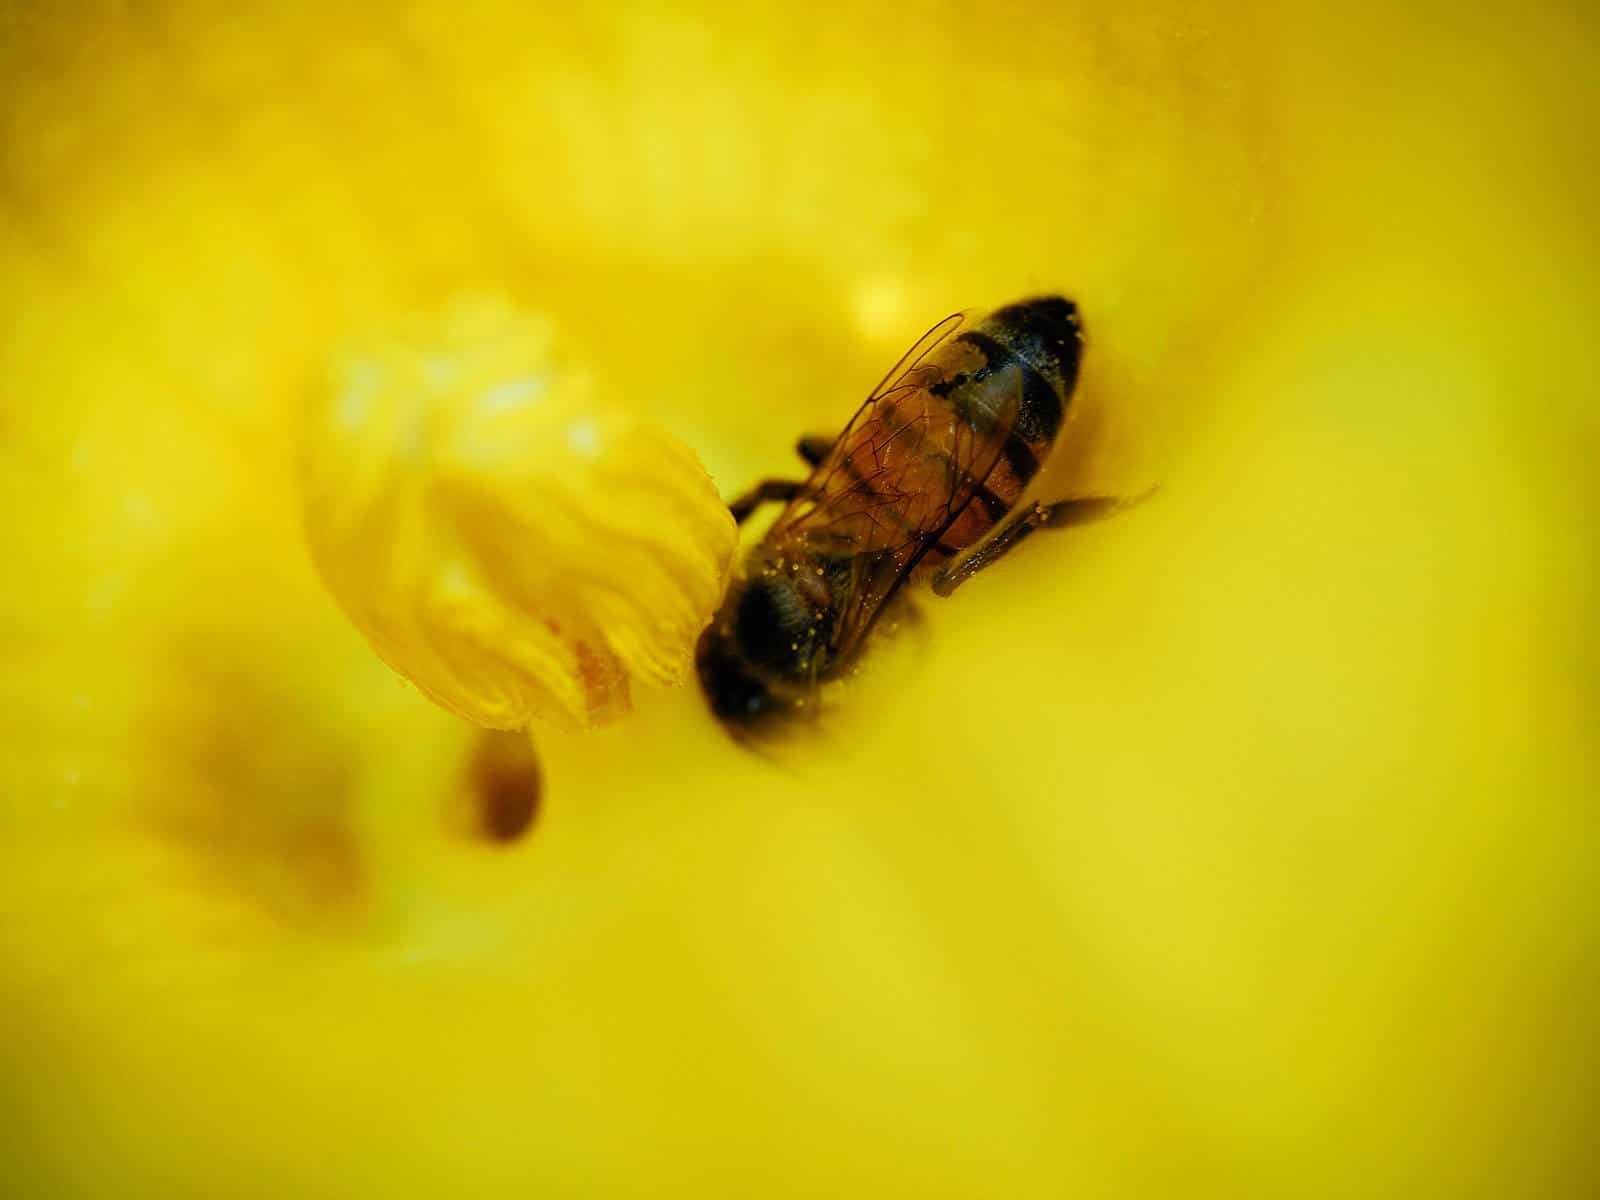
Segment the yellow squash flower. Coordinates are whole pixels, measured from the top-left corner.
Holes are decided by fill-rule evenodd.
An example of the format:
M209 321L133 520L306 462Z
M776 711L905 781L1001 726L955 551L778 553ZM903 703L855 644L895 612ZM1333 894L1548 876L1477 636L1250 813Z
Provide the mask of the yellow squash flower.
M1593 1058L1594 536L1592 16L1573 5L990 4L853 6L437 4L64 6L20 0L0 16L0 467L4 718L0 725L0 1191L19 1196L1124 1197L1583 1195ZM1078 300L1089 342L1052 487L1157 497L1108 523L1038 536L889 645L815 732L766 757L734 744L685 678L688 648L718 596L734 533L714 500L793 469L793 438L838 427L910 341L944 313L1058 290Z

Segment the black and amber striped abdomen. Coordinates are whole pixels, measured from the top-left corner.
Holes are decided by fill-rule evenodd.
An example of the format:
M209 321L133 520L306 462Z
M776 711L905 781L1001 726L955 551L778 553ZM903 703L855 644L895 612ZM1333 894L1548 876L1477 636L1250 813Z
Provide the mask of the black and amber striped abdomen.
M847 433L838 468L819 482L810 499L833 519L822 524L845 545L860 549L895 544L915 548L926 536L937 534L937 541L923 553L917 572L921 576L982 539L1013 510L1054 445L1075 383L1080 339L1074 307L1062 298L1047 298L1002 308L972 329L942 344L879 403L868 424Z
M994 464L973 492L973 498L918 565L918 577L935 571L951 558L982 540L1013 511L1052 449L1064 419L1076 380L1081 336L1074 305L1062 298L1045 298L999 309L980 325L952 340L950 357L956 360L945 378L928 386L929 395L948 406L952 445L958 438L1003 439L977 462ZM1005 420L1010 403L1018 406L1013 419Z

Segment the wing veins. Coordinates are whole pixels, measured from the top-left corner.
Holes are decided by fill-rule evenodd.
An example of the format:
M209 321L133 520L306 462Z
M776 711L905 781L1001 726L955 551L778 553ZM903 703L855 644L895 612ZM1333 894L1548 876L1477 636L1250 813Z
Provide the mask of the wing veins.
M904 381L906 376L919 368L928 355L951 336L965 320L965 314L958 312L942 318L921 335L880 380L835 441L827 459L814 470L806 483L804 494L814 497L825 492L827 486L856 449L852 434L874 420L882 420L879 410L889 397L915 389L921 385L914 381ZM777 520L769 534L792 528L799 523L798 512L792 509Z
M1004 444L1013 432L1021 395L1014 392L1006 417L980 443L971 428L959 428L946 466L946 479L951 488L942 505L941 519L925 529L910 533L901 544L875 551L873 566L888 561L894 564L893 575L880 594L854 597L850 607L855 614L872 604L865 616L841 621L841 657L848 657L859 647L922 558L941 541L948 530L974 500L1002 459ZM979 460L985 452L990 456L979 471Z

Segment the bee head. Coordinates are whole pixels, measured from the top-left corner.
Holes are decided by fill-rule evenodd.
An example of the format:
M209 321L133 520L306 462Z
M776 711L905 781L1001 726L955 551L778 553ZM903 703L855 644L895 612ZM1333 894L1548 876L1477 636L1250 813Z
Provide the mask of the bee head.
M758 672L738 653L732 641L714 623L702 636L697 652L697 669L701 685L714 715L721 721L734 726L753 725L784 707Z
M815 585L780 570L747 571L744 581L730 593L716 621L703 633L697 652L697 668L702 686L715 715L726 723L749 726L773 715L795 709L811 687L815 655L821 652L822 613L816 605Z
M1057 375L1069 388L1076 378L1082 338L1076 305L1070 300L1060 296L1045 296L1022 301L993 311L985 323L989 333L1019 357L1046 375Z

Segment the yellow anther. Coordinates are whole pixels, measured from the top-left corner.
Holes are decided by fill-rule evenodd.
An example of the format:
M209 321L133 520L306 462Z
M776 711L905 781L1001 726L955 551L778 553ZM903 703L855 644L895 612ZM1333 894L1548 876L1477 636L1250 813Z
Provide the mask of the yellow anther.
M598 391L586 374L559 359L553 326L497 300L459 300L433 318L413 320L355 341L334 356L327 385L311 411L304 474L305 522L314 559L329 589L381 657L441 705L482 726L514 729L540 716L587 728L628 711L630 676L665 685L684 678L697 636L719 600L737 538L733 520L695 454L669 434Z

